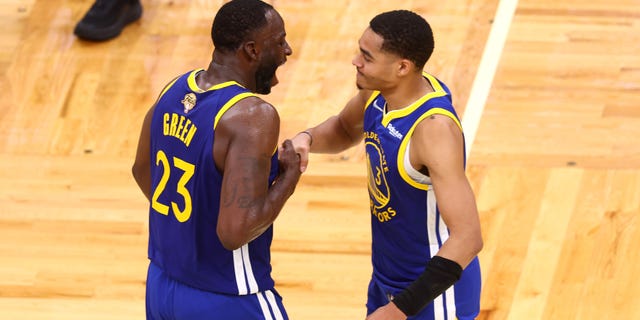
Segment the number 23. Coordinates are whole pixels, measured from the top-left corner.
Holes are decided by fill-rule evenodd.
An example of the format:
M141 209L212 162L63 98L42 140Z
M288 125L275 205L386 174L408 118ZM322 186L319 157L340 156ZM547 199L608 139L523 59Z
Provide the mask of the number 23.
M189 191L186 187L186 185L193 175L196 167L192 164L173 156L173 166L183 171L183 173L178 182L176 190L184 199L184 210L181 210L175 202L171 202L171 208L176 218L180 222L184 222L189 219L192 211L192 200ZM158 150L156 157L156 166L161 164L163 167L163 173L158 185L154 191L152 199L152 208L156 211L164 215L168 215L169 211L169 206L159 202L158 199L164 190L169 179L171 171L169 161L165 153L161 150Z

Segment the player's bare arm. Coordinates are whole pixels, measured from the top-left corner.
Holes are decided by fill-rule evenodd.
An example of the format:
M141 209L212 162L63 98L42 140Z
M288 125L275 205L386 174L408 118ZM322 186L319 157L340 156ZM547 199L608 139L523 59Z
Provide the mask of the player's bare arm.
M216 129L216 142L214 146L214 158L216 165L223 173L220 209L217 230L218 235L224 247L230 250L236 249L254 239L261 234L271 225L278 215L285 202L293 192L300 175L298 158L290 145L282 150L283 154L280 158L281 173L270 189L268 182L272 155L276 148L280 122L276 110L269 104L256 97L250 97L240 101L223 115Z
M148 200L151 201L151 180L150 163L151 159L150 150L150 132L151 122L155 105L147 112L144 119L137 148L135 160L132 169L132 173L137 184Z
M300 154L301 158L301 171L305 171L308 161L308 152L321 153L338 153L358 144L363 138L363 126L364 108L366 103L372 92L367 90L360 90L355 96L350 99L338 115L333 116L313 128L308 129L306 133L298 133L292 140L296 152Z
M151 171L150 167L151 161L150 147L151 133L151 123L156 105L162 94L161 94L151 108L146 113L141 130L137 147L136 155L132 169L132 173L137 184L148 200L151 201ZM163 88L163 92L178 78L176 77Z
M476 257L483 245L481 234L479 218L474 195L464 170L463 136L459 127L451 118L441 115L434 115L421 121L412 135L410 154L412 165L417 169L426 168L431 179L441 215L450 231L450 236L440 249L437 255L454 261L464 268Z

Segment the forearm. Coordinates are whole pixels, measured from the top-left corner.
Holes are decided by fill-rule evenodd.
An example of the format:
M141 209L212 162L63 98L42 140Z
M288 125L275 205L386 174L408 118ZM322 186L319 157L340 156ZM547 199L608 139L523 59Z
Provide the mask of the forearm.
M270 227L278 216L287 201L293 193L299 179L299 175L291 174L283 174L276 180L268 191L264 202L261 207L260 213L256 214L249 228L249 233L247 236L246 243L260 236L264 231Z
M409 316L419 312L421 309L459 280L462 272L477 255L480 251L483 245L479 229L472 224L467 229L461 230L451 233L449 237L428 264L424 272L402 292L398 296L396 303L399 309Z
M445 199L438 202L442 217L449 231L449 236L437 253L428 263L423 273L401 293L397 297L396 306L407 315L412 315L418 312L425 306L459 280L462 272L477 255L483 247L478 216L473 194L465 183L455 188L447 188L440 183L441 190L436 190L436 199Z
M271 226L286 202L293 193L301 174L299 167L299 160L290 141L286 140L283 144L278 160L279 166L279 173L275 180L268 186L268 180L271 163L271 154L267 154L257 157L240 157L236 156L234 160L228 162L222 184L220 210L218 219L217 234L224 247L229 250L234 250L255 239Z
M464 268L476 257L482 248L483 243L480 235L470 232L466 234L456 235L451 235L438 251L437 255L448 259L454 261Z
M440 256L455 261L464 268L476 257L483 247L483 243L479 218L475 198L469 184L465 182L454 188L442 188L436 191L436 199L443 199L438 202L439 209L443 219L449 230L449 236L437 253Z
M393 302L406 316L412 316L418 313L434 299L440 295L461 278L462 268L455 262L439 256L434 256L427 265L424 272L402 292L394 297Z
M334 116L329 118L317 126L307 130L312 137L312 142L310 148L310 152L315 153L337 153L345 150L355 145L362 140L362 133L350 133L341 122L338 116Z

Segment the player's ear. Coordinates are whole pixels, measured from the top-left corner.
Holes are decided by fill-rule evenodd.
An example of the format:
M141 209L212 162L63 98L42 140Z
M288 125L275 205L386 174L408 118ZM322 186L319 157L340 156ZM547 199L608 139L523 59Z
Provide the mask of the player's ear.
M414 66L412 62L406 59L400 59L397 66L397 75L400 76L406 76L412 70Z
M249 57L253 60L257 60L258 58L258 49L255 41L248 41L244 43L243 42L242 49L248 57Z

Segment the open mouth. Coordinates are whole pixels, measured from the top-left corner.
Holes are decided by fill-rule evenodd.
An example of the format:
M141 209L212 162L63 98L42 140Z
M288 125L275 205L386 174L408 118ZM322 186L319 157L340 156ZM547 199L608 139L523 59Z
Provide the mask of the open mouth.
M278 69L286 63L286 59L279 64L274 73L271 81L271 85L272 87L278 84L279 82L279 80L277 74Z

